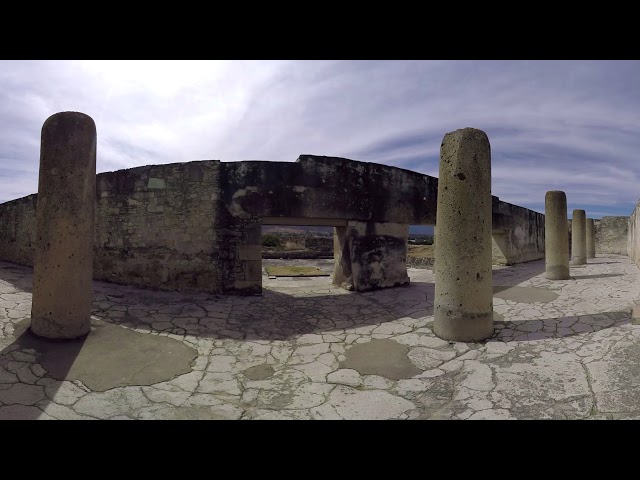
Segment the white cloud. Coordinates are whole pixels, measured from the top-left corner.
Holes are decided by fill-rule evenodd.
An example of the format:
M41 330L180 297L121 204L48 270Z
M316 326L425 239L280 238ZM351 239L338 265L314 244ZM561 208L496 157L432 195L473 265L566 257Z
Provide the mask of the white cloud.
M640 149L640 90L636 81L640 72L639 61L499 61L126 61L0 61L0 202L36 192L40 128L48 116L59 111L78 110L93 116L98 130L98 172L142 165L203 159L294 161L300 153L338 156L399 166L437 176L440 141L446 132L469 126L483 129L489 136L492 148L493 193L508 202L540 210L547 189L561 189L567 193L570 206L579 204L600 205L629 214L640 192L636 186L640 169L636 157Z

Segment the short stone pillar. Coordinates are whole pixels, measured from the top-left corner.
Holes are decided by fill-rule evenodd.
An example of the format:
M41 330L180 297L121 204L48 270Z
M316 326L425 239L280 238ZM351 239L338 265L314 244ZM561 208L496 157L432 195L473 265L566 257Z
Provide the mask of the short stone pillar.
M572 223L572 241L571 246L572 256L571 265L582 265L587 263L586 258L586 215L585 210L573 210Z
M435 268L434 333L443 339L458 341L480 341L493 335L492 240L491 154L488 137L483 131L466 127L446 134L441 145L437 207L437 242Z
M96 184L96 127L92 118L80 112L62 112L53 115L46 120L42 128L38 192L36 215L36 232L31 323L31 329L34 334L47 338L68 339L82 336L90 332L92 290L95 194Z
M587 259L595 258L595 228L594 219L590 218L586 218L586 255Z
M565 191L548 191L545 196L545 278L553 280L561 280L570 279L569 259L568 221L567 218L567 203Z

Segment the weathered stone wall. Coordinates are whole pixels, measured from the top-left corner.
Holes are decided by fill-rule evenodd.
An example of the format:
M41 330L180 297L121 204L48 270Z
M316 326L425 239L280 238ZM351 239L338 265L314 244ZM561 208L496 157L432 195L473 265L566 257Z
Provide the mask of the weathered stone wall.
M628 219L627 253L630 258L640 267L640 200L634 210Z
M0 259L23 265L33 266L35 238L35 214L36 208L37 196L35 194L8 202L0 204Z
M437 179L423 174L389 166L332 157L301 155L296 162L276 162L258 161L226 162L222 164L221 180L222 200L231 215L242 218L261 217L313 218L434 225L437 199Z
M218 160L140 167L97 175L94 278L135 285L147 285L164 289L193 290L216 292L220 281L217 266L216 210L218 197Z
M140 167L97 175L93 278L134 285L148 286L172 290L218 291L221 280L217 265L216 211L218 195L218 161L210 161ZM37 194L0 205L0 259L24 265L33 265L33 248Z
M501 201L497 197L493 197L492 215L493 231L493 263L497 264L510 265L544 258L545 252L545 215L516 205Z
M415 172L388 166L337 158L303 155L295 162L248 161L244 162L203 161L140 167L97 175L94 268L94 277L115 282L168 289L179 289L220 293L249 294L261 293L262 283L262 257L261 230L263 219L270 224L284 223L334 226L348 234L349 268L356 288L377 288L404 283L406 274L406 229L410 224L435 225L438 179ZM544 254L544 216L493 197L494 240L498 237L497 250L509 264L541 258ZM32 265L36 195L0 205L0 259ZM390 225L396 225L399 230L389 234ZM370 259L376 267L368 267L364 259Z
M596 255L601 254L614 254L627 255L627 242L629 217L625 216L606 216L599 219L594 219L595 229L595 239Z
M409 226L404 224L350 221L346 227L339 227L335 228L334 245L334 274L333 283L357 291L365 291L410 283L406 268L407 242Z
M407 256L407 260L406 264L408 268L432 269L434 262L434 258L432 257L419 258L417 257Z
M434 224L437 199L437 179L419 173L384 165L349 160L340 158L303 155L295 162L272 162L260 161L226 162L222 164L220 174L221 206L218 218L220 224L219 239L220 267L222 271L224 292L252 294L261 292L261 247L260 228L263 217L307 219L324 219L327 225L344 225L344 221L358 221L370 223ZM354 240L350 244L356 251L356 255L366 255L362 246L369 240ZM391 268L383 268L380 272L389 272L391 284L397 282ZM355 289L366 284L361 275L355 283ZM382 285L387 281L373 278L371 284ZM363 267L360 271L365 273L371 270ZM349 237L355 231L351 227ZM380 273L371 271L375 276Z

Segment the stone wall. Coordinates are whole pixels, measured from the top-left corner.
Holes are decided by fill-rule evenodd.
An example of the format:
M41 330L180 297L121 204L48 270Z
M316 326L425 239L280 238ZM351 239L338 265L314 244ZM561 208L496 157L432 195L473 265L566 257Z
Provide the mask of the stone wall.
M628 219L627 253L630 258L640 267L640 200L631 215Z
M35 241L35 213L36 209L37 195L30 195L25 197L1 204L0 205L0 259L23 265L33 266L34 249Z
M516 205L501 201L497 197L493 197L492 217L493 229L493 260L494 264L509 265L545 258L545 215Z
M596 254L614 254L627 255L627 242L629 217L625 216L606 216L599 219L594 219L595 229L595 250Z
M97 175L95 236L94 247L94 278L125 284L156 287L171 290L191 290L217 292L221 281L217 265L216 210L217 206L219 161L210 161L140 167ZM33 265L33 242L35 231L35 213L38 195L33 195L0 205L0 259L24 265Z
M221 206L218 218L220 224L219 263L224 281L223 290L228 293L254 294L260 292L262 283L260 226L264 217L272 219L296 219L290 223L304 225L306 219L322 219L325 225L342 227L346 221L372 224L395 223L405 225L414 224L434 224L437 199L437 179L419 173L390 166L332 157L302 155L294 162L272 162L260 161L226 162L221 164L220 179ZM365 250L370 247L379 253L371 254L391 258L391 250L396 251L395 243L387 248L381 244L384 235L373 234L376 239L357 233L360 227L349 227L349 249L354 249L355 259L368 255ZM385 263L385 268L374 271L362 265L355 268L359 272L354 284L354 289L370 289L363 276L369 271L373 276L370 283L373 287L397 283L402 275ZM388 281L377 277L387 272L390 276ZM400 270L406 271L403 258ZM406 235L403 254L406 259Z
M633 243L630 233L631 224L634 214L630 217L622 216L606 216L599 219L594 219L595 233L595 254L615 254L628 255L629 242ZM569 251L571 251L572 220L568 218L569 240Z
M303 155L295 162L244 161L240 162L201 161L141 167L99 174L97 178L94 265L94 278L127 284L174 290L190 290L216 293L259 294L262 288L261 223L333 226L342 232L342 251L348 254L348 269L353 288L365 290L406 283L406 244L409 225L434 225L436 217L438 179L400 168L339 158ZM544 215L502 201L493 197L494 251L508 264L532 260L544 256ZM32 265L36 196L0 204L0 259ZM340 276L340 258L336 257L336 273Z
M216 212L218 196L219 161L205 161L140 167L97 175L95 248L94 255L94 278L134 285L150 286L173 290L193 290L216 292L220 283L217 260Z

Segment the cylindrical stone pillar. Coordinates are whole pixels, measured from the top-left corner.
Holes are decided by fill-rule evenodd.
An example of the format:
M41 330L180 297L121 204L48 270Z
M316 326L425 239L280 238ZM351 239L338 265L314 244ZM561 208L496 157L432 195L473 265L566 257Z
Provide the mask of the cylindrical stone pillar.
M586 255L587 259L595 258L595 228L594 219L590 218L586 218Z
M547 279L558 280L570 279L569 260L569 249L566 193L562 191L548 191L545 196L545 275Z
M31 329L34 334L47 338L64 339L77 338L90 332L96 175L96 127L92 118L80 112L62 112L53 115L46 120L42 128L39 178L36 217L36 238L35 242Z
M582 265L587 263L586 258L586 215L585 210L573 210L572 223L572 243L571 247L572 255L571 265Z
M435 268L434 329L436 335L446 340L463 341L480 341L493 335L492 242L491 154L488 137L483 131L467 127L446 134L441 145L436 225L437 241Z

